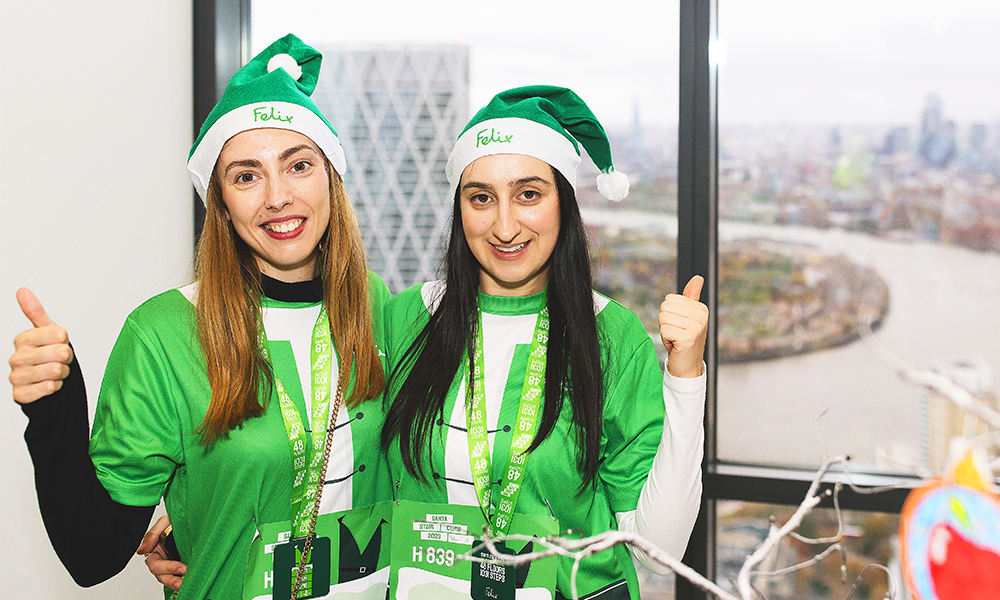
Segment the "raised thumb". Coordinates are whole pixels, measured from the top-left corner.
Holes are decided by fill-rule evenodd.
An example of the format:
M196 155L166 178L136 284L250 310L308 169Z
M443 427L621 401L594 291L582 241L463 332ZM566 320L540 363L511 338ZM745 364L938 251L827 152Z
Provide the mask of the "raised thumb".
M56 324L47 314L39 300L36 297L28 288L19 288L16 293L16 297L22 311L35 327L43 327Z
M700 300L700 296L704 283L704 278L699 275L694 275L686 285L683 291L683 296L697 301Z

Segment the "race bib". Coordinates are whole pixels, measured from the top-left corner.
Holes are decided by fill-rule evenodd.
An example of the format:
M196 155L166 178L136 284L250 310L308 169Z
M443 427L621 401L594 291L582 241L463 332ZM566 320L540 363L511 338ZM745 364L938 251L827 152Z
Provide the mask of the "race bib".
M355 600L491 600L553 600L558 562L558 557L551 557L518 567L476 562L460 558L476 546L486 524L480 507L398 501L319 516L305 579L307 583L300 589L299 598L336 598ZM251 546L244 586L243 600L289 599L304 540L291 538L291 521L261 525ZM515 514L509 531L539 538L559 533L558 522L550 517ZM509 541L497 548L506 553L526 553L540 549L536 541ZM488 559L490 553L484 550L476 554Z
M553 600L558 557L550 557L515 568L508 566L458 559L460 555L470 553L479 540L486 522L479 507L442 504L431 504L401 501L394 512L392 531L393 536L390 583L390 600L466 600ZM558 522L550 517L515 514L509 532L542 537L558 534ZM539 549L533 541L511 541L497 548L507 553L525 553ZM489 551L475 553L485 558L490 557Z

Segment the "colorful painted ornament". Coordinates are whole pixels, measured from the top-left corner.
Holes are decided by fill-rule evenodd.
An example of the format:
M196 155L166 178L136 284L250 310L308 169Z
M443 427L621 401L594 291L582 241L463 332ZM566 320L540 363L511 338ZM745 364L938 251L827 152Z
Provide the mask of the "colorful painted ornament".
M984 461L970 449L954 464L948 473L911 492L904 505L900 523L900 539L903 570L907 586L914 600L995 600L1000 598L1000 506L995 488L982 465Z

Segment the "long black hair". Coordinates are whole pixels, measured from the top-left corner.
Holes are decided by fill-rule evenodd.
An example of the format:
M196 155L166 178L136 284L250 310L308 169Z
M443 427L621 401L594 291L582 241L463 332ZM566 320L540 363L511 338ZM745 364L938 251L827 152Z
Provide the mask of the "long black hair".
M584 474L580 492L593 481L597 471L602 430L604 387L601 352L595 316L591 270L586 235L573 188L561 173L553 169L559 201L560 229L549 264L547 296L550 324L544 387L542 418L529 452L535 449L552 432L562 408L564 397L569 397L576 436L578 469ZM456 189L450 235L444 261L446 281L444 293L428 322L394 368L387 388L389 405L381 439L384 449L398 436L404 466L410 474L424 478L424 457L429 456L434 422L443 416L445 400L464 355L471 363L478 325L477 296L479 289L480 267L469 246L462 226L460 192Z

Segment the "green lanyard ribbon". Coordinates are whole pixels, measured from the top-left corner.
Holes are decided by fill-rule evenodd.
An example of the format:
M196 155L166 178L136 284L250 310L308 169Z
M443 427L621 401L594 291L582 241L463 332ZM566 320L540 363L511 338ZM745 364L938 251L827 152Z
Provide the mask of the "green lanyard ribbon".
M292 458L293 487L291 497L294 537L302 537L308 534L312 504L320 481L330 403L330 368L333 350L328 315L322 306L313 329L310 357L312 382L312 441L311 448L299 411L275 371L274 379L282 417L288 437ZM268 339L262 326L261 348L265 359L270 360Z
M525 452L530 446L534 437L545 378L546 357L549 327L549 319L546 296L542 295L543 307L538 315L533 335L515 428L495 514L491 515L492 509L491 456L486 425L484 349L482 315L480 311L474 355L474 370L468 377L466 400L467 436L474 485L480 505L488 522L490 536L504 535L508 532L523 480L527 459Z

